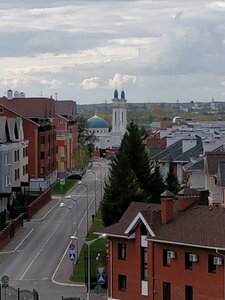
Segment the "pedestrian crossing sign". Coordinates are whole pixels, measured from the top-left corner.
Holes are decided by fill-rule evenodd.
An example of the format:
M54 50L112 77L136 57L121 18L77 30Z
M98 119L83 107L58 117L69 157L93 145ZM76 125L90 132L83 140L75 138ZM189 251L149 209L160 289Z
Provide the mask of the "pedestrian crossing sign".
M69 253L69 257L70 261L75 261L76 257L75 253Z
M98 274L97 279L98 283L100 284L104 284L105 282L105 280L104 275L100 274Z

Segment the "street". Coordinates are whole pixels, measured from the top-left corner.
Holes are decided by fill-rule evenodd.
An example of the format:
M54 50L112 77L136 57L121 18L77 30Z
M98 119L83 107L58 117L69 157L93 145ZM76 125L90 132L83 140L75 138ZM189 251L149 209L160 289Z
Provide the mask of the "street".
M106 174L107 163L103 160L99 160L98 163L91 168L91 172L87 172L82 180L83 184L74 186L72 190L68 193L75 201L61 197L55 197L38 213L34 217L30 222L25 222L24 227L18 232L16 236L0 253L0 274L9 276L9 283L12 287L31 291L35 288L38 292L41 300L56 299L62 299L62 296L67 297L73 297L78 296L82 299L86 299L86 287L81 284L77 286L70 281L69 277L72 271L72 263L69 259L68 248L72 235L79 237L79 244L76 239L74 244L79 246L78 252L80 250L87 232L87 225L90 229L93 214L95 209L95 204L98 208L101 199L102 189L102 183ZM12 293L7 291L8 295L6 299L18 299L12 297ZM61 202L65 203L67 207L60 207ZM27 296L23 299L34 299ZM87 219L87 205L88 207L88 222Z

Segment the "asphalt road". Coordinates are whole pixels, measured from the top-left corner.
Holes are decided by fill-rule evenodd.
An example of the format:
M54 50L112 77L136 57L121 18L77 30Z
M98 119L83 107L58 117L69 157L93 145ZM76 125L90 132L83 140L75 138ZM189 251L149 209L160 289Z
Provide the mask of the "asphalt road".
M9 284L15 288L32 291L35 288L38 292L41 300L57 299L61 300L62 296L67 297L72 297L79 296L82 300L86 298L86 287L82 286L76 286L68 280L72 269L72 263L69 259L69 252L68 247L71 241L71 235L77 236L76 228L78 224L79 247L79 252L87 232L87 198L88 200L88 227L91 227L91 216L94 212L96 203L98 208L101 197L101 179L105 178L107 165L105 161L98 160L98 166L94 164L91 170L96 173L87 172L82 181L85 185L76 185L69 193L73 198L77 200L77 208L75 202L64 198L56 198L49 203L42 211L35 215L31 221L25 223L24 227L0 254L0 274L9 276L10 280ZM13 297L11 289L7 287L7 297L4 299L18 299ZM64 202L68 207L60 208L60 202ZM23 299L31 299L28 294ZM97 195L95 204L95 189ZM97 179L95 181L95 175L97 175Z

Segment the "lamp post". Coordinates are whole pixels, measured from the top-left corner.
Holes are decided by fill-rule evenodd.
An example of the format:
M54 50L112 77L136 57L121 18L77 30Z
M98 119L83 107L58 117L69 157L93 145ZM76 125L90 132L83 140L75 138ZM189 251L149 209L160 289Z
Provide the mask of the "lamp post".
M89 169L88 172L94 174L95 176L95 203L94 201L95 204L94 215L96 215L97 209L97 204L96 191L97 187L96 184L97 180L97 176L96 172Z
M98 164L95 163L94 166L100 167L101 181L101 200L102 202L103 194L102 196L103 192L103 187L102 189L103 183L102 170L102 165Z
M89 209L88 196L88 185L84 184L82 181L79 181L78 184L84 186L86 188L87 194L87 209L86 207L87 213L87 233L88 235L89 227L89 221L88 223L89 216L89 212L88 214Z
M68 199L73 201L76 205L76 224L77 240L77 258L78 260L79 250L79 233L78 218L78 204L77 199L75 199L71 196L69 195L64 198L67 199ZM72 211L71 212L72 214ZM73 235L73 232L72 233Z
M88 249L88 276L87 291L87 300L91 299L90 298L90 246L99 239L101 238L105 238L106 236L106 234L102 234L102 235L96 238L97 239L89 240L84 240L84 243L87 245Z

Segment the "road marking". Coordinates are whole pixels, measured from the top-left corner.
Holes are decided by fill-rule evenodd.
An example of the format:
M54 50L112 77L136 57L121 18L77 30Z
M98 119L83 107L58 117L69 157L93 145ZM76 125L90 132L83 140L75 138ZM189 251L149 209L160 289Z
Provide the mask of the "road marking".
M31 230L25 237L17 246L14 250L6 251L1 251L0 254L4 254L13 253L17 251L17 250L29 236L33 231L35 229L32 228Z
M47 244L48 242L54 234L63 221L66 216L67 216L68 212L67 212L62 219L57 225L55 228L55 229L43 245L39 250L33 259L24 272L20 278L21 281L26 274L31 266L42 251Z
M48 212L41 218L37 219L34 218L29 221L32 222L36 222L44 220L50 213L58 204L61 200L60 198L53 207L48 210L50 211L46 211Z

